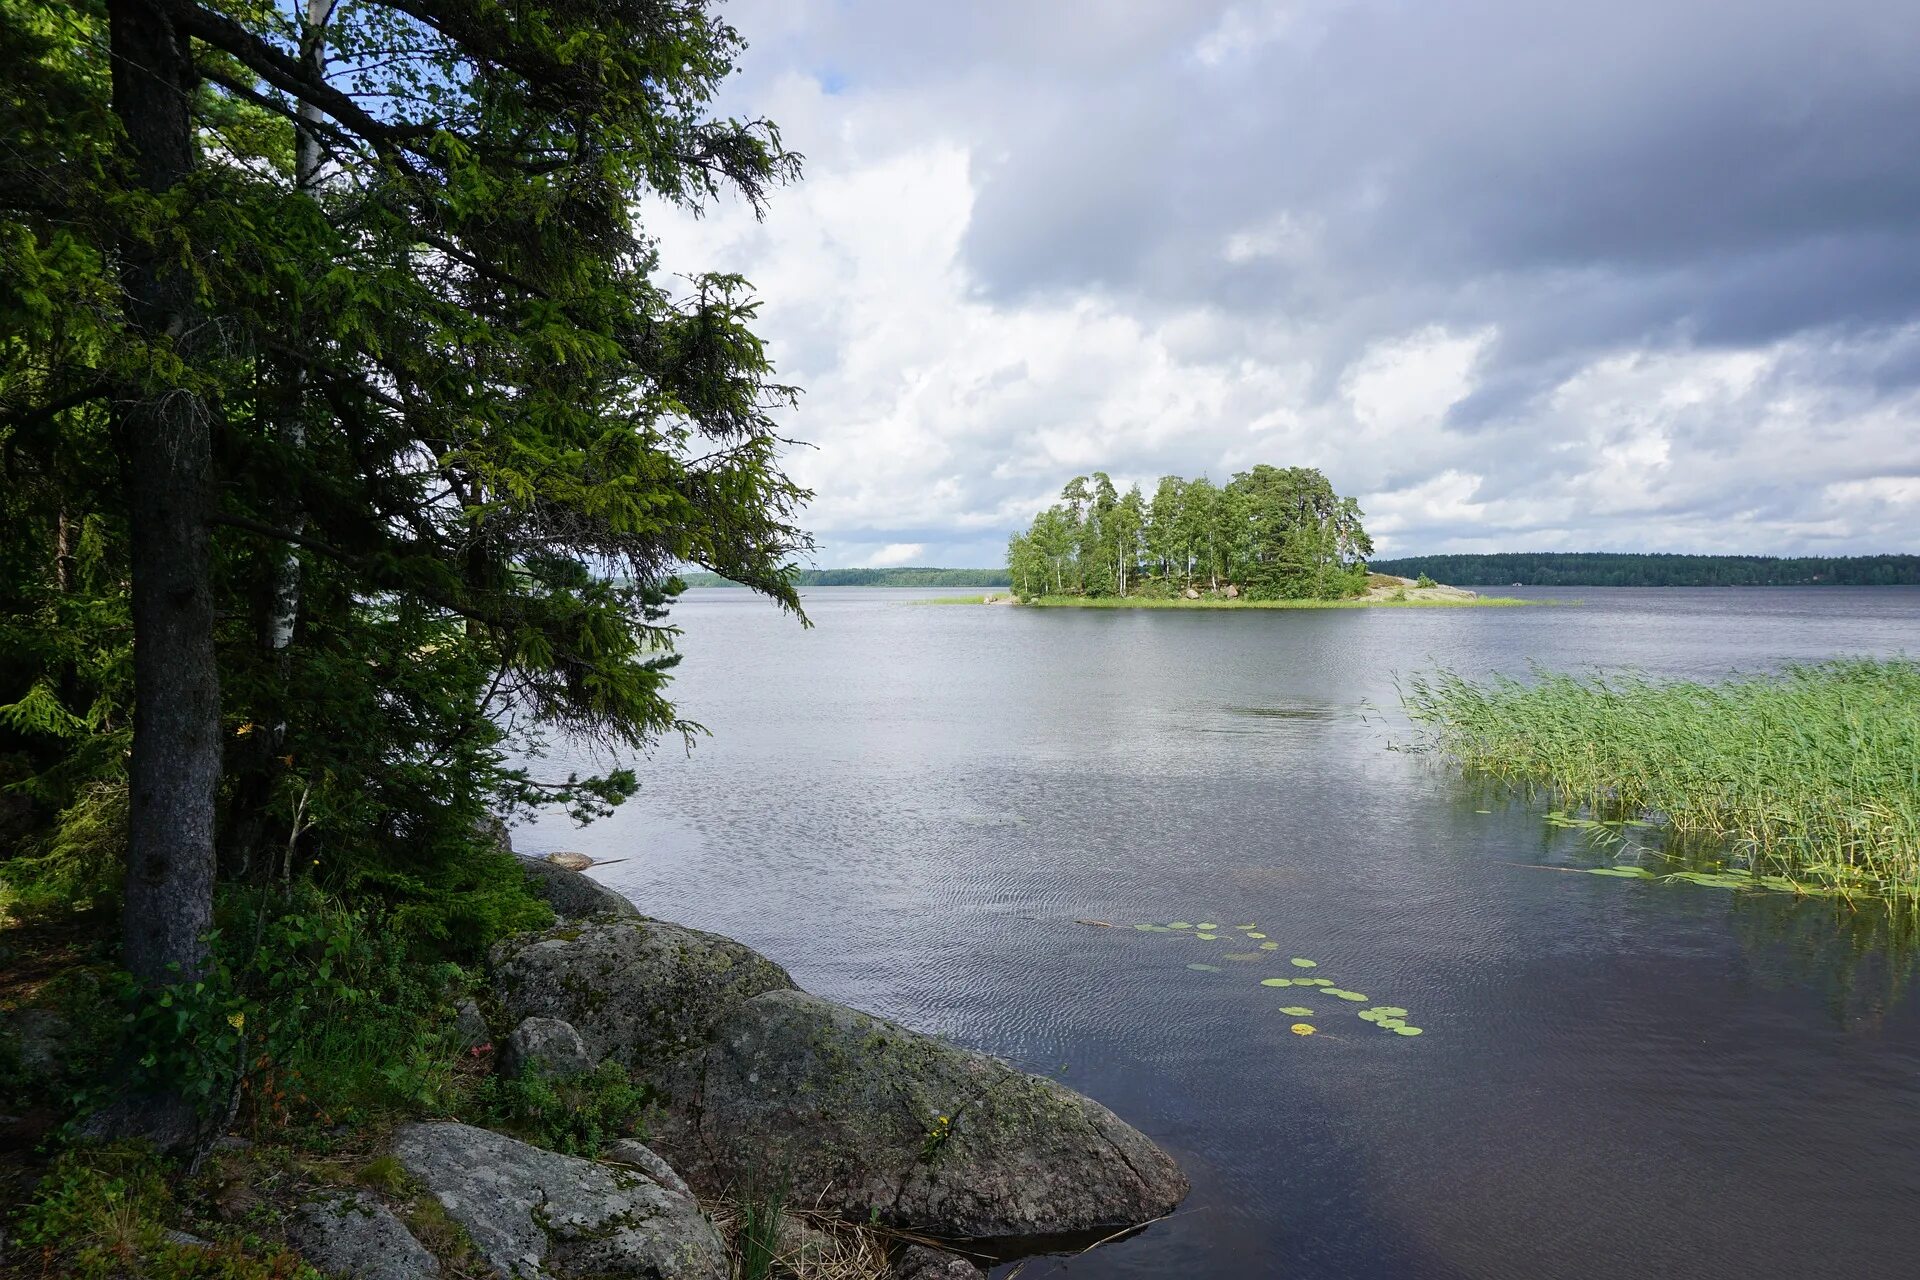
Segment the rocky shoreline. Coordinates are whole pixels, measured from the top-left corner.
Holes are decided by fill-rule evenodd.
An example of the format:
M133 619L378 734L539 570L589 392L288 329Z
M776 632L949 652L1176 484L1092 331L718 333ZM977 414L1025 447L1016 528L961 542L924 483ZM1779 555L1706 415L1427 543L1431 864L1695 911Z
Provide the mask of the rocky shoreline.
M490 955L491 996L460 1009L462 1035L494 1046L500 1071L551 1078L584 1074L612 1061L648 1091L647 1140L619 1139L590 1159L542 1149L503 1134L451 1121L407 1124L394 1135L392 1156L466 1233L492 1273L504 1280L584 1280L588 1277L727 1280L730 1262L714 1208L763 1201L805 1208L780 1220L783 1257L835 1250L834 1231L855 1231L891 1277L962 1280L997 1262L1116 1237L1173 1211L1189 1188L1173 1158L1097 1102L1002 1062L801 991L782 967L734 940L643 916L628 900L581 874L522 855L522 864L559 919L553 929L507 938ZM439 1275L438 1265L378 1196L362 1190L302 1207L289 1238L324 1273L373 1280Z

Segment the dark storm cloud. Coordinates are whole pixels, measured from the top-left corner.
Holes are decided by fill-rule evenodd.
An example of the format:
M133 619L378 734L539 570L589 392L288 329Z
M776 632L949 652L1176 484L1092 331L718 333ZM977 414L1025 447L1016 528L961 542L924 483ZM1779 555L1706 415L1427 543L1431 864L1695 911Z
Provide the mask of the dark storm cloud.
M1680 325L1697 341L1755 343L1815 326L1895 324L1920 314L1920 14L1913 3L1677 3L1661 0L1578 6L1512 0L1502 3L1305 5L1241 10L1279 34L1204 63L1190 54L1209 23L1197 21L1155 61L1097 78L1006 126L1004 159L987 165L967 250L984 288L997 297L1102 284L1172 301L1334 307L1407 291L1452 293L1450 319L1525 327L1536 310L1567 339L1630 341ZM1220 245L1283 210L1317 230L1310 263L1261 265L1226 262ZM1586 273L1596 288L1565 290L1567 273Z
M967 174L932 202L882 180L822 198L805 229L753 242L806 292L769 312L782 365L813 387L797 432L818 442L830 537L849 547L980 548L979 532L1092 464L1147 481L1164 472L1226 474L1268 455L1318 465L1376 505L1398 551L1457 543L1785 550L1840 541L1868 550L1911 541L1920 369L1920 0L1623 0L1575 5L1551 0L1323 0L1233 5L1214 0L988 0L949 6L876 0L735 0L732 17L755 42L734 92L744 109L782 114L828 184L879 171L901 155L923 185L944 172L928 156L957 155ZM948 213L960 244L926 231ZM891 199L897 223L859 218ZM809 236L842 255L827 273ZM925 333L925 343L889 341L894 328Z

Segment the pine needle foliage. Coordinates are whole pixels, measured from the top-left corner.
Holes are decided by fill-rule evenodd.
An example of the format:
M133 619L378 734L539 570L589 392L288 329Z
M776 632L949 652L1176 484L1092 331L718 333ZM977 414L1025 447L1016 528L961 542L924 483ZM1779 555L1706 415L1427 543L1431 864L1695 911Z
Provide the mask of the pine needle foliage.
M128 414L141 405L186 403L210 433L211 574L222 765L217 820L222 878L258 886L310 878L336 894L377 896L425 944L465 956L535 909L512 862L472 833L484 814L561 803L584 821L633 794L629 768L549 772L542 753L560 737L608 759L701 732L670 700L678 566L698 564L800 611L788 571L810 544L797 519L807 493L784 475L775 414L795 402L753 329L758 303L746 281L727 272L668 277L641 216L662 201L695 210L728 195L760 208L800 167L770 122L720 116L712 100L744 42L705 0L346 0L329 15L322 72L309 65L302 6L206 0L0 0L0 502L0 754L24 763L12 787L48 833L99 787L124 787L135 697ZM108 52L129 14L176 30L192 79L188 171L168 190L137 181ZM183 282L189 325L158 332L129 307L129 261ZM297 593L290 640L271 639L290 556ZM317 181L298 181L295 132L305 129L323 153Z

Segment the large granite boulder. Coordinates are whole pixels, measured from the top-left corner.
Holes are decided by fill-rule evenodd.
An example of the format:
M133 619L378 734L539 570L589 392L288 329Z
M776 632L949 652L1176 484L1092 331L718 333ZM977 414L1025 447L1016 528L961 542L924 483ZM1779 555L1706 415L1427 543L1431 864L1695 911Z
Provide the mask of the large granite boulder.
M637 1168L663 1187L678 1194L691 1198L693 1193L682 1178L656 1153L636 1139L623 1138L609 1144L600 1152L599 1160Z
M536 1076L544 1078L563 1078L581 1075L591 1071L595 1064L576 1029L563 1020L544 1017L529 1017L521 1021L509 1035L501 1055L501 1070L509 1076Z
M533 1017L560 1019L573 1025L593 1063L609 1058L650 1077L679 1057L705 1045L715 1025L745 1001L768 991L793 989L792 979L782 968L741 944L720 936L644 918L598 920L510 938L496 946L491 962L495 986L509 1023Z
M360 1192L302 1204L287 1222L288 1243L318 1271L337 1280L422 1280L440 1275L440 1264L385 1205L368 1193Z
M583 920L602 916L637 917L640 913L627 898L579 871L564 868L542 858L526 855L517 855L526 873L531 889L551 907L557 917L563 920Z
M699 1191L751 1194L782 1186L789 1200L976 1248L1003 1257L1099 1238L1164 1215L1184 1199L1189 1184L1171 1158L1107 1109L1076 1092L998 1061L798 991L778 988L737 1003L712 1027L707 1047L683 1060L666 1076L665 1105L649 1140Z
M483 1129L454 1123L405 1125L395 1136L395 1155L469 1234L478 1253L501 1280L625 1280L727 1280L729 1270L724 1241L692 1200L663 1187L637 1169L616 1167L547 1151Z

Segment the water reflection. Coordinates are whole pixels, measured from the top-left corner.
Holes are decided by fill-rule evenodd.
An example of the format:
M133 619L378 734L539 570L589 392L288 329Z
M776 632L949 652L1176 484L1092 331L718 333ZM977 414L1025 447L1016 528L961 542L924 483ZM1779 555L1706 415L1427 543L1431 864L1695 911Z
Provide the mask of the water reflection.
M1388 747L1412 736L1393 715L1395 674L1446 666L1470 675L1596 664L1695 678L1848 652L1920 650L1920 590L1585 593L1581 609L1090 613L903 605L895 593L812 591L808 633L735 592L698 593L675 613L687 636L675 693L713 738L640 764L643 794L611 821L578 832L556 817L518 835L523 847L630 857L604 875L654 914L737 935L788 965L801 985L1054 1074L1112 1106L1178 1155L1196 1187L1181 1215L1126 1243L1027 1267L1025 1276L1848 1276L1904 1275L1920 1248L1920 1018L1901 927L1839 904L1538 869L1600 865L1619 851L1542 821L1542 807ZM1259 963L1177 951L1165 936L1074 925L1073 921L1246 923L1366 996L1416 1012L1421 1038L1385 1034L1342 1011L1337 1034L1293 1035L1298 988L1262 988Z

